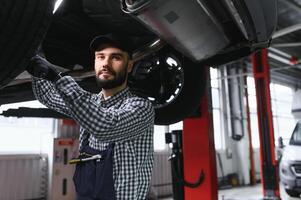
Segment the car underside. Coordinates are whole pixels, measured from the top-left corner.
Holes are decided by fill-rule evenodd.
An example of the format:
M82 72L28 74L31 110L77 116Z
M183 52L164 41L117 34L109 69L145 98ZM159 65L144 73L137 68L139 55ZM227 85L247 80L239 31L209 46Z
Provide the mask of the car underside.
M177 0L64 0L53 15L55 0L4 0L0 9L0 24L2 28L0 35L1 54L0 59L0 105L8 103L19 102L34 99L31 89L31 80L29 75L24 71L30 59L40 47L49 61L67 74L73 76L84 89L93 92L99 92L100 88L96 86L93 70L93 56L89 49L89 44L92 38L99 34L116 33L121 33L130 37L135 50L133 57L135 65L129 80L129 87L136 93L149 99L155 107L156 115L156 124L170 124L184 119L197 111L198 105L208 83L207 66L218 66L246 56L259 49L268 47L277 24L277 7L276 0L255 0L251 1L239 0L189 0L185 1Z

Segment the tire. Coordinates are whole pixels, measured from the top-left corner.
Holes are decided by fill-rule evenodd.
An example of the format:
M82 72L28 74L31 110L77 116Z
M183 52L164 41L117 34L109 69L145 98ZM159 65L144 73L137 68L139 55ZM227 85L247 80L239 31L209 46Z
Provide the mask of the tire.
M170 47L165 47L151 56L135 64L129 80L129 85L133 92L150 100L155 108L155 125L166 125L178 122L186 118L195 113L200 104L200 99L204 93L206 86L206 67L198 63L192 61Z
M289 189L285 189L286 193L291 197L300 197L300 192L294 191L296 190Z
M0 4L0 24L1 28L0 35L0 45L1 49L0 60L0 88L1 88L23 71L26 67L30 59L38 48L43 39L44 38L52 17L55 0L2 0Z
M175 123L187 118L196 112L200 104L200 98L204 95L207 81L206 71L206 67L200 65L200 64L192 62L192 61L185 57L182 60L182 64L184 71L184 82L183 87L178 96L169 104L163 107L155 108L155 125L167 125Z

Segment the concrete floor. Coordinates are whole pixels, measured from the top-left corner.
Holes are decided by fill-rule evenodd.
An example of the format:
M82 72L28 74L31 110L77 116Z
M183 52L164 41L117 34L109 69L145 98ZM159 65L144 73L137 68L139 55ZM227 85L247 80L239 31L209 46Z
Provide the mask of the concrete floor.
M252 186L240 187L228 189L219 190L218 193L218 200L261 200L263 196L262 195L262 189L260 184L256 184L258 185ZM301 198L292 198L287 195L282 186L280 186L280 188L281 200L300 200ZM173 200L173 198L165 198L163 199L159 199L162 200Z
M261 200L263 197L262 193L262 189L261 184L256 184L258 185L252 186L242 187L229 189L223 190L219 190L218 199L221 200ZM292 198L287 195L281 184L280 187L280 191L281 199L284 200L300 200L300 198Z

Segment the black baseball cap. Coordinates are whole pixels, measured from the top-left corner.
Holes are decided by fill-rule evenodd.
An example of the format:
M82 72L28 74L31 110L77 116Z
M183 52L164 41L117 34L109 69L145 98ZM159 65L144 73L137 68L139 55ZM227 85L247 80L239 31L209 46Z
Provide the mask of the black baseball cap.
M107 34L105 35L99 35L95 37L94 38L91 42L90 45L90 50L93 52L95 52L100 45L105 44L107 43L124 51L128 53L131 58L133 51L131 42L130 38L127 37L123 35L115 34Z

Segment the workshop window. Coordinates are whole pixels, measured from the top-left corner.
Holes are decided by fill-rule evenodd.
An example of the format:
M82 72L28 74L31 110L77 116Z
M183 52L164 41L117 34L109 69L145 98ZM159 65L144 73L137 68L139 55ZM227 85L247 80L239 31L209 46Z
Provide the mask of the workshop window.
M1 136L0 145L0 153L5 154L12 154L37 153L41 153L41 149L45 141L45 137L49 135L53 135L54 131L54 126L55 120L48 118L24 118L10 117L6 117L0 116L0 138ZM17 103L13 104L1 105L0 113L1 112L10 108L18 108L19 106L26 107L45 107L37 101L29 101L31 102Z
M222 114L220 101L221 103L220 83L219 79L218 70L215 68L210 68L210 74L211 82L210 80L211 86L212 104L213 120L214 136L215 148L218 149L222 149L224 146L224 140L225 142L223 131L222 133L223 127L222 129L223 125L221 119L221 114Z
M253 148L259 148L260 143L259 142L258 124L257 117L257 109L256 96L255 83L253 77L247 77L247 83L248 89L247 87L248 93L249 106L250 112L251 130L252 136L252 142Z
M296 121L291 113L291 109L293 98L293 92L292 88L285 86L273 83L270 84L271 94L272 105L273 119L274 133L276 145L277 145L277 138L282 137L283 139L284 144L288 144L289 139L294 128L296 123Z
M163 126L159 126L155 125L154 128L154 150L157 151L162 151L167 149L167 147L165 141L165 127Z
M296 122L292 114L291 113L291 109L293 93L292 88L275 83L270 83L271 102L272 106L273 120L274 133L275 141L275 145L277 145L277 138L281 136L284 140L284 143L287 143L290 136L292 132ZM255 85L253 77L248 77L247 80L248 88L248 92L250 111L251 122L252 142L254 148L259 148L259 138L257 113L256 94Z

